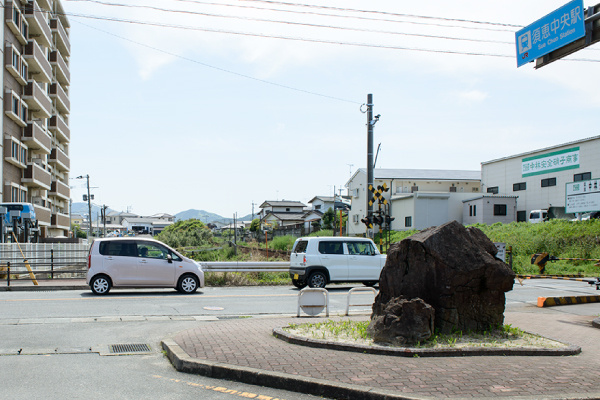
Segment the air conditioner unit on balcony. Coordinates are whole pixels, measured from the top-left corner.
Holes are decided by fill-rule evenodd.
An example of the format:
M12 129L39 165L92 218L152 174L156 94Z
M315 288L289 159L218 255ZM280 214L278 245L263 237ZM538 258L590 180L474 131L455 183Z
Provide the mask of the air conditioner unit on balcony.
M42 197L32 197L32 203L35 205L42 207L44 206L44 203Z

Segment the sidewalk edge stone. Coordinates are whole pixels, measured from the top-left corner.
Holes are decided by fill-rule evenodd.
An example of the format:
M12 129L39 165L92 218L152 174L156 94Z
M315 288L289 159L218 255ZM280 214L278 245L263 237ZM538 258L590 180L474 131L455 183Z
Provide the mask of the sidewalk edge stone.
M195 374L217 379L225 379L253 385L262 386L337 399L356 398L367 400L420 400L424 398L401 396L386 390L341 383L337 383L320 379L307 378L302 376L231 365L192 358L173 340L165 339L161 343L176 371Z

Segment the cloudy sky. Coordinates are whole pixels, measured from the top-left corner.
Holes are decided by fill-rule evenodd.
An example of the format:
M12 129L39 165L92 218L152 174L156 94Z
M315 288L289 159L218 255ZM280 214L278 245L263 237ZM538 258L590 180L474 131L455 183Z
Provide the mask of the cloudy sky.
M248 214L265 200L298 200L306 202L316 195L330 195L345 184L353 172L366 166L366 115L360 112L370 93L374 94L374 113L382 115L375 128L375 146L381 143L377 168L462 169L479 171L481 162L597 135L600 82L596 79L600 50L591 48L536 71L531 64L516 69L515 32L564 4L565 0L453 0L408 1L400 0L301 0L269 1L247 0L114 0L86 1L62 0L71 24L71 177L89 174L96 202L117 210L130 210L142 215L199 208L225 216ZM71 179L73 201L81 201L83 181Z

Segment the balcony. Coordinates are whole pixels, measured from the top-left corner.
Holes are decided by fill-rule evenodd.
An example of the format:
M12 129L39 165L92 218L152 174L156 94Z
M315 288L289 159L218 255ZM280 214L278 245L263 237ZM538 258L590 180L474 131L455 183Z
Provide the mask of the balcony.
M23 57L27 61L29 72L34 75L33 77L37 82L51 83L52 77L52 67L46 58L43 50L35 40L30 40L25 48Z
M56 45L58 49L62 54L63 56L68 57L70 56L70 43L68 35L61 22L59 19L50 19L50 27L56 38Z
M69 186L65 184L61 181L53 181L51 187L49 194L51 196L57 197L63 200L69 200L70 196L70 190Z
M65 114L69 114L70 110L70 101L68 96L60 84L56 83L52 83L49 90L50 98L56 100L55 106L61 113Z
M34 203L34 209L36 214L36 218L39 223L40 226L47 226L50 224L51 220L51 211L50 209Z
M57 138L60 142L69 143L70 141L70 130L63 118L55 114L49 119L48 124L49 130L55 133Z
M5 46L5 66L8 71L21 85L25 86L27 83L27 78L28 64L19 53L13 44L9 43Z
M24 92L23 99L28 106L29 113L35 113L35 116L39 118L50 118L52 109L52 100L48 96L43 88L35 81L29 80Z
M35 163L28 163L27 169L25 170L23 175L22 182L25 186L32 187L36 187L41 188L46 190L50 190L52 181L50 173Z
M49 164L54 165L56 169L67 172L70 170L70 159L61 149L54 147L51 152L48 161Z
M4 97L4 108L5 114L17 124L21 127L26 127L27 123L26 121L27 117L27 104L22 101L13 91L7 90Z
M47 11L52 11L52 0L37 0L37 3L40 8Z
M40 153L46 154L50 154L52 143L51 137L46 133L45 129L36 122L30 120L27 125L24 129L21 141L27 145L29 149L33 149Z
M55 67L56 77L59 83L60 83L64 86L70 86L70 71L69 67L62 56L59 51L56 50L51 52L49 56L50 64Z
M7 25L22 45L26 45L28 40L28 24L18 7L11 1L7 1L4 6L5 12L5 20Z
M45 19L46 13L41 10L35 0L29 0L28 4L24 5L23 10L23 14L29 25L29 37L34 39L44 47L52 47L52 32L46 18Z
M50 228L59 229L63 229L67 230L70 229L70 220L68 215L56 212L51 213L51 219Z

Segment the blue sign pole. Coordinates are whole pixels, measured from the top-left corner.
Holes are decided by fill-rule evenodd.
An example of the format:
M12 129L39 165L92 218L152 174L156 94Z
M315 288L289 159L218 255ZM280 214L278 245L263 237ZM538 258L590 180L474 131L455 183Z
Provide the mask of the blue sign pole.
M585 36L584 9L583 0L574 0L515 33L516 43L517 67L524 65L553 51Z

